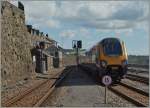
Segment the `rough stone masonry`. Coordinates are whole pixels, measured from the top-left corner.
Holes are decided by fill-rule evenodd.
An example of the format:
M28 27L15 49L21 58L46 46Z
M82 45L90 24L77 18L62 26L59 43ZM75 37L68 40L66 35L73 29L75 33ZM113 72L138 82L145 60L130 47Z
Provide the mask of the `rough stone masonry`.
M11 84L11 85L17 82L17 81L32 77L34 72L31 53L30 51L33 46L32 45L32 37L28 31L27 32L27 28L25 24L25 16L24 11L20 9L6 1L2 1L1 4L1 46L1 76L2 86L6 86Z
M1 51L1 75L2 87L16 84L19 81L21 81L25 79L33 78L35 75L35 65L32 60L32 53L31 55L32 49L36 48L35 47L34 43L41 41L43 41L49 43L51 44L47 44L47 48L56 44L55 41L48 37L48 33L45 37L42 31L41 33L40 31L33 28L32 29L32 25L25 25L25 15L24 8L23 4L19 3L22 5L17 7L6 1L2 1L1 4ZM48 58L48 71L52 71L53 67L54 68L53 64L54 60L53 61L53 56L49 55ZM69 57L64 57L63 59L66 59L66 60L63 61L63 64L70 65L68 61L69 60L70 61L70 59L67 59L68 58ZM61 61L59 61L60 67L62 67L62 57L58 59ZM74 64L74 60L72 60Z

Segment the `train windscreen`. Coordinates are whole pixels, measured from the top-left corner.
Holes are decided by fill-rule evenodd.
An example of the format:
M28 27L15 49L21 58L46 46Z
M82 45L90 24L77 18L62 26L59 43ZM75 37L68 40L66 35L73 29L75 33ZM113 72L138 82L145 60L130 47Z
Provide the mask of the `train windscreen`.
M103 50L105 55L112 56L117 56L122 55L122 48L119 40L115 39L107 39L103 41Z

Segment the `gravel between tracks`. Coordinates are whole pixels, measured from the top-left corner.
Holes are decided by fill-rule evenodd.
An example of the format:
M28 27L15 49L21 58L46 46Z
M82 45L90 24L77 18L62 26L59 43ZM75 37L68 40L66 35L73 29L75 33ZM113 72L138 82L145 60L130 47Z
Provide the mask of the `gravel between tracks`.
M126 73L131 74L143 77L149 78L149 71L147 72L135 71L130 71L130 70Z
M134 91L126 87L121 85L119 85L111 87L115 90L119 91L119 92L128 96L129 97L131 97L139 102L140 102L147 106L149 103L149 97L146 96L136 92L137 91Z
M123 79L122 82L134 87L138 88L148 93L149 93L149 85L148 85L144 83L138 82L140 81L135 81L128 79Z
M82 70L78 70L74 69L73 70L66 78L56 89L51 96L49 96L45 102L41 105L42 107L55 106L72 107L76 106L77 107L92 107L97 106L95 107L112 106L118 107L120 106L125 107L134 106L133 104L129 102L118 96L112 92L108 90L108 104L104 104L104 87L101 87L103 86L97 84L93 79L84 72Z

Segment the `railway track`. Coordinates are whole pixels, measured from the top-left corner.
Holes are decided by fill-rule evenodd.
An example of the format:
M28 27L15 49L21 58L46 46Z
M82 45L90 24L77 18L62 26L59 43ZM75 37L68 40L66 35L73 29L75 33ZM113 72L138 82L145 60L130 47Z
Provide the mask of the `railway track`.
M135 67L142 68L149 69L149 64L147 65L135 64L128 64L128 67L133 67L137 68Z
M134 87L125 83L121 82L121 83L115 86L113 86L113 85L109 87L110 90L114 92L120 96L121 96L127 100L135 104L136 106L145 107L149 106L149 93L142 90ZM149 78L147 78L140 76L131 74L127 74L126 77L128 79L133 80L147 84L149 84ZM91 70L87 68L86 68L83 66L81 67L86 69L86 71Z
M128 71L136 73L136 74L141 73L145 73L145 74L149 73L149 70L145 69L139 69L135 68L137 69L133 68L128 68Z
M149 93L146 92L142 90L136 88L125 83L121 83L118 85L114 86L110 86L109 89L120 96L122 96L122 97L136 105L136 106L145 107L149 106Z
M51 77L54 77L51 79L46 79L42 82L41 83L36 85L30 89L29 89L25 91L20 95L18 95L11 99L7 101L3 102L2 101L2 106L5 107L37 107L41 105L47 98L52 92L55 88L56 85L62 81L65 77L71 70L69 69L64 72L65 73L60 72L57 74Z
M126 78L132 80L141 82L147 84L149 84L149 79L150 78L137 75L131 74L126 74Z

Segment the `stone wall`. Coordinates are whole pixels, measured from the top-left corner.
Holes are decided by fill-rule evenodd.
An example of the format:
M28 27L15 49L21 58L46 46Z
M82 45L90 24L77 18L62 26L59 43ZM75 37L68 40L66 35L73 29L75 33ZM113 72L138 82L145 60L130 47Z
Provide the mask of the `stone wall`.
M2 1L1 14L1 37L1 67L2 85L7 85L15 83L20 80L27 79L25 78L30 78L34 72L33 67L31 53L30 51L32 47L31 36L27 31L27 27L25 25L25 16L24 11L23 11L6 1Z
M62 61L63 65L66 66L72 65L76 65L76 56L74 55L64 55Z
M44 36L44 34L38 30L35 30L33 27L31 32L29 32L29 29L27 25L26 27L25 20L25 16L24 11L20 9L6 1L2 1L1 4L1 49L1 70L2 86L7 86L12 85L21 80L22 80L34 77L35 73L35 65L32 60L31 50L35 47L34 44L37 41L44 41L52 44L48 44L47 47L51 46L53 44L54 46L55 42L53 40L46 36ZM54 68L53 65L53 58L54 57L50 56L48 58L48 71L50 72ZM34 32L37 31L38 31L38 33Z

